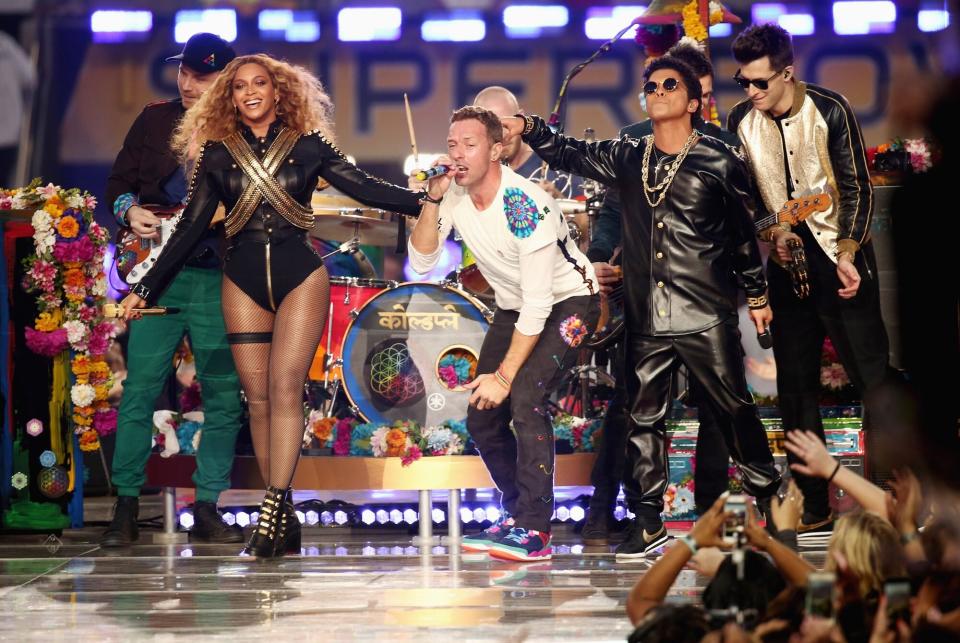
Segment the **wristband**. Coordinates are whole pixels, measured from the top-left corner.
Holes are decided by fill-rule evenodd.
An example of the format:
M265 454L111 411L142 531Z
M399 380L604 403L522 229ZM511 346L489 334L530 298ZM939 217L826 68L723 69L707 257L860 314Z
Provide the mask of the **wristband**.
M503 387L509 391L511 389L512 381L507 378L502 372L500 367L498 367L495 372L494 375L496 379Z
M826 479L827 484L831 483L834 478L837 474L841 467L841 462L837 461L835 469L833 471L830 476Z
M686 534L678 539L683 543L691 550L691 555L695 555L699 549L699 548L695 540L688 534Z
M768 304L768 299L765 293L757 297L747 297L747 304L749 309L760 309L765 308Z
M443 197L436 199L430 196L428 192L424 191L421 194L418 201L422 206L426 202L438 205L442 203Z

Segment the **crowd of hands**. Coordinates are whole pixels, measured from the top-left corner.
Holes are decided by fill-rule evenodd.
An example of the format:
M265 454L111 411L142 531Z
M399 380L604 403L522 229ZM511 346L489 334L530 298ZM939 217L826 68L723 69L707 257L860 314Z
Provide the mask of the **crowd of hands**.
M691 641L771 641L849 643L862 640L871 643L900 643L910 641L960 641L960 498L948 492L925 502L922 484L910 469L896 469L888 492L841 465L840 470L824 444L812 431L791 431L785 447L799 459L791 468L797 472L827 481L836 472L833 482L862 506L858 511L871 512L889 524L900 537L899 551L912 589L907 610L890 611L883 585L865 593L862 575L842 552L848 550L840 541L850 533L837 530L828 545L826 567L835 574L830 618L812 613L805 598L811 575L819 571L796 551L795 539L776 537L783 534L795 534L803 512L803 495L792 478L784 495L773 497L767 517L772 526L762 527L756 509L749 504L740 544L769 558L787 587L761 610L759 620L745 625L732 619L713 619L710 631L701 638L695 627L685 627ZM696 545L696 553L684 542L675 542L632 588L626 609L631 620L638 628L632 641L664 641L647 622L656 617L673 582L684 566L714 580L732 547L724 526L734 515L727 510L725 493L693 526L688 536ZM865 542L866 547L882 548L880 544ZM745 578L746 583L760 579Z

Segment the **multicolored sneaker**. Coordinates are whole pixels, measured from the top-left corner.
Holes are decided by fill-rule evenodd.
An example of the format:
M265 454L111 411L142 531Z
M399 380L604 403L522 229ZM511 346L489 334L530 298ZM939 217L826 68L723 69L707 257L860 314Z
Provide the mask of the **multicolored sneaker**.
M488 554L492 557L504 560L521 561L519 562L550 560L552 556L552 547L550 543L551 538L550 533L513 527L504 537L497 542L490 545Z
M461 550L469 552L485 552L489 550L491 545L500 540L507 535L514 525L514 519L504 513L498 521L486 529L476 534L465 536L461 539Z

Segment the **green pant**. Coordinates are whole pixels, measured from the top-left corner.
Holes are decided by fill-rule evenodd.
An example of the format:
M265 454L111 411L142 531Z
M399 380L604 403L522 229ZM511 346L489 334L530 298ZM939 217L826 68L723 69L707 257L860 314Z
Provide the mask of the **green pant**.
M124 383L119 415L112 478L120 496L138 496L146 480L145 471L151 448L155 402L172 370L174 353L185 332L189 332L198 377L202 390L204 420L193 479L197 489L196 500L216 502L221 491L228 489L236 442L241 420L240 385L226 336L221 306L221 286L222 274L219 270L184 267L158 301L158 305L179 307L180 313L154 317L148 316L131 323L127 358L128 374Z

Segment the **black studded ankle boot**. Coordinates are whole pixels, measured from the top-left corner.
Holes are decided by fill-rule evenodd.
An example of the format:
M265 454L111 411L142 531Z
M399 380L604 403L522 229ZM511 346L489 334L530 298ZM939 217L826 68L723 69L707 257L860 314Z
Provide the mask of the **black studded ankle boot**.
M277 555L277 545L281 536L280 532L285 521L284 510L284 503L286 490L268 486L266 493L259 510L259 516L257 524L254 528L246 547L245 551L259 558L271 558Z
M277 555L290 554L299 554L301 549L301 524L293 502L293 491L291 487L286 490L283 507L283 519L281 523L280 534L277 546Z

